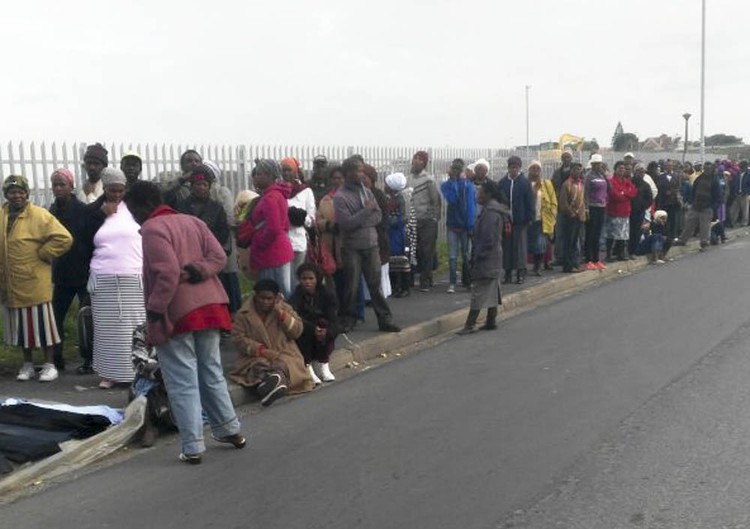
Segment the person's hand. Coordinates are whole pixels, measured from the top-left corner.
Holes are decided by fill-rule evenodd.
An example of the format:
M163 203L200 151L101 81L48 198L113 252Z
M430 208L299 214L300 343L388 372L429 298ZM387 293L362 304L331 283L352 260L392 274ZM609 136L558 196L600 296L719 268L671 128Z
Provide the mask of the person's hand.
M377 202L373 200L367 200L363 203L365 208L370 210L374 210L378 208Z
M316 326L314 333L315 335L316 340L320 342L324 342L327 335L327 329L319 327Z
M181 281L183 277L182 273L186 274L186 281L192 284L198 283L203 281L203 277L199 269L193 264L189 263L183 267L183 271L181 274Z
M101 211L108 217L116 213L118 209L118 203L105 201L101 207Z

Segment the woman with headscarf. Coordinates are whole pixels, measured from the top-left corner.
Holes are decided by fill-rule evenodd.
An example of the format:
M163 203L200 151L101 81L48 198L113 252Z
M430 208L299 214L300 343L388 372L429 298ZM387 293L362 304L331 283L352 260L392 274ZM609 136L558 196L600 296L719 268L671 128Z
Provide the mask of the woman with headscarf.
M238 268L246 277L251 278L252 274L249 265L249 256L248 249L240 247L236 242L238 227L250 214L259 197L257 192L250 190L242 190L237 195L233 209L235 224L232 228L232 237L234 245L237 249L237 260Z
M140 227L122 199L125 193L126 177L120 169L108 168L102 172L104 195L87 207L85 225L86 237L91 250L90 273L88 284L94 328L93 368L101 377L100 388L109 389L120 383L131 383L134 376L131 354L133 330L146 320L142 279L143 256Z
M303 181L300 162L296 158L288 157L282 160L281 165L283 179L291 186L291 193L287 200L289 210L290 226L288 234L294 253L294 258L290 271L290 283L292 292L296 287L297 280L296 269L306 260L307 250L307 229L313 226L316 218L316 205L313 191Z
M80 307L89 302L87 290L89 259L82 240L83 221L86 205L77 198L74 192L75 180L72 172L65 168L58 168L51 175L52 192L55 198L49 210L68 231L73 237L73 244L68 252L54 261L52 265L52 279L54 287L52 303L61 343L54 345L54 355L55 365L58 370L64 369L63 342L65 338L65 329L64 322L73 300L77 297ZM81 346L83 361L77 372L83 374L92 373L91 363L92 359Z
M336 165L329 168L326 180L329 186L329 190L321 199L316 211L316 219L317 231L321 238L320 244L328 254L332 256L336 264L336 270L332 276L325 276L323 280L330 292L335 293L340 303L343 295L344 281L342 268L341 249L341 241L336 220L333 198L344 182L344 176L340 165Z
M388 223L388 237L390 248L389 273L395 297L399 298L409 296L412 282L411 277L412 266L416 264L415 256L417 231L416 220L411 202L404 194L407 181L404 173L395 173L387 176L385 180L387 201L383 211Z
M53 346L60 342L52 302L51 262L66 253L72 244L72 236L58 220L46 210L28 202L29 188L27 180L23 176L11 175L4 180L2 188L6 201L0 212L0 303L4 306L5 342L11 346L18 346L22 349L24 362L17 375L17 380L26 381L36 376L32 353L34 348L42 348L46 358L38 379L43 382L49 382L59 378L54 363Z
M528 231L528 251L533 257L534 266L533 270L534 276L541 276L540 268L543 262L545 270L549 269L549 263L550 257L553 252L548 250L552 243L556 222L558 205L556 193L551 180L542 178L542 167L540 162L535 160L530 163L528 170L528 178L531 184L535 207L534 220L530 225Z
M470 275L472 281L470 309L464 327L458 334L463 335L473 333L481 309L487 309L487 319L481 330L493 330L497 328L496 319L501 298L499 277L503 264L502 236L505 230L505 223L510 221L511 210L506 204L507 200L498 185L488 179L480 189L477 199L483 207L475 225L472 248L471 270Z
M287 201L291 193L290 185L279 181L281 169L277 161L270 159L257 160L256 166L253 170L253 177L255 188L261 195L249 216L238 228L238 245L250 248L250 268L255 271L258 279L271 279L278 284L283 295L288 299L291 293L291 264L294 258L294 254L291 243L287 235L290 226Z
M280 293L279 285L271 279L261 279L254 286L254 293L243 305L235 318L232 330L232 335L239 352L239 357L230 375L231 380L238 384L256 390L263 406L269 406L277 399L287 394L307 392L315 387L296 342L303 332L303 322L291 306L286 303Z

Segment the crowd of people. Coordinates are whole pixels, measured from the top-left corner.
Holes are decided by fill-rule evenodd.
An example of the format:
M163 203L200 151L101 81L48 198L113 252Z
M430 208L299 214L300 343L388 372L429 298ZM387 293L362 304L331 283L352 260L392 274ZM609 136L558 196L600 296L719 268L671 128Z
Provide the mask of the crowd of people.
M102 389L133 382L132 331L146 322L149 342L156 347L182 445L181 460L199 464L204 448L202 429L204 411L216 440L241 448L246 444L227 392L219 351L221 335L232 337L240 356L228 375L234 382L257 391L265 407L284 395L303 392L335 379L328 363L337 337L364 321L366 305L373 309L380 332L398 332L387 297L408 297L415 288L426 294L434 289L439 225L444 221L447 235L449 295L464 287L471 293L471 307L461 335L475 332L480 310L487 310L482 330L495 330L502 283L525 283L529 266L536 277L556 266L568 274L606 268L606 263L646 255L651 263L662 264L671 245L681 245L697 234L702 248L725 241L725 227L749 224L750 173L747 162L720 160L695 165L671 161L641 163L629 152L610 169L596 153L584 165L566 151L551 178L544 178L542 164L533 160L524 171L522 159L511 155L503 178L491 180L489 161L454 159L443 179L429 173L429 153L415 152L408 176L398 172L382 175L357 154L337 164L317 155L308 176L297 158L257 159L252 170L253 189L234 194L222 182L222 168L190 149L180 156L181 175L158 184L141 180L142 161L138 153L125 153L118 168L111 167L105 147L93 143L84 154L85 183L77 190L73 173L61 167L49 175L55 200L48 210L29 203L29 185L23 176L11 175L3 181L4 204L0 218L0 296L5 309L5 341L24 353L17 380L54 381L65 367L63 324L74 300L91 309L93 347L81 347L80 374L98 373ZM241 272L254 280L253 293L243 302L239 278ZM46 355L40 372L35 369L31 352L38 347Z

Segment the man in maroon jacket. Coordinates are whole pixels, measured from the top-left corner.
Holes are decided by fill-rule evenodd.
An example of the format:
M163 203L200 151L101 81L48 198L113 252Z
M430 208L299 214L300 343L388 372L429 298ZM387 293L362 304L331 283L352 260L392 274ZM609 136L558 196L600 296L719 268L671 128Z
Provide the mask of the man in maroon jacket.
M182 444L181 461L192 464L200 464L204 450L202 410L206 411L214 440L243 448L247 441L240 433L240 425L229 395L220 357L220 330L231 330L231 318L227 308L228 299L217 274L224 268L226 261L225 251L202 220L179 213L163 203L159 188L151 182L141 181L132 185L124 200L136 220L142 227L144 297L147 313L148 340L155 346L174 417L179 430Z

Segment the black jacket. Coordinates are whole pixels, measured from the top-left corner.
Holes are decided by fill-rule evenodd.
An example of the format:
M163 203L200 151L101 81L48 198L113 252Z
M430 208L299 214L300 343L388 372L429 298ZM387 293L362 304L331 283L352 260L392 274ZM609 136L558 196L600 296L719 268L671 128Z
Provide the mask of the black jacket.
M230 230L226 213L221 203L216 200L210 199L203 201L197 199L191 195L177 204L176 210L182 213L194 216L204 221L213 234L228 254L231 252L230 235Z
M52 265L52 279L54 284L69 287L82 287L86 285L88 280L90 259L83 239L84 233L84 212L87 206L77 199L75 195L72 195L67 203L63 203L56 199L48 210L73 235L73 244L68 252L54 261Z
M652 191L650 185L642 178L633 178L632 182L635 186L637 191L637 195L631 199L631 216L641 215L650 207L653 200Z
M307 333L314 334L315 326L327 326L329 339L335 339L340 332L337 315L338 309L336 298L325 289L322 285L318 285L314 295L307 295L299 284L289 300L289 302L302 320L303 324L303 333ZM320 325L322 319L326 325Z

